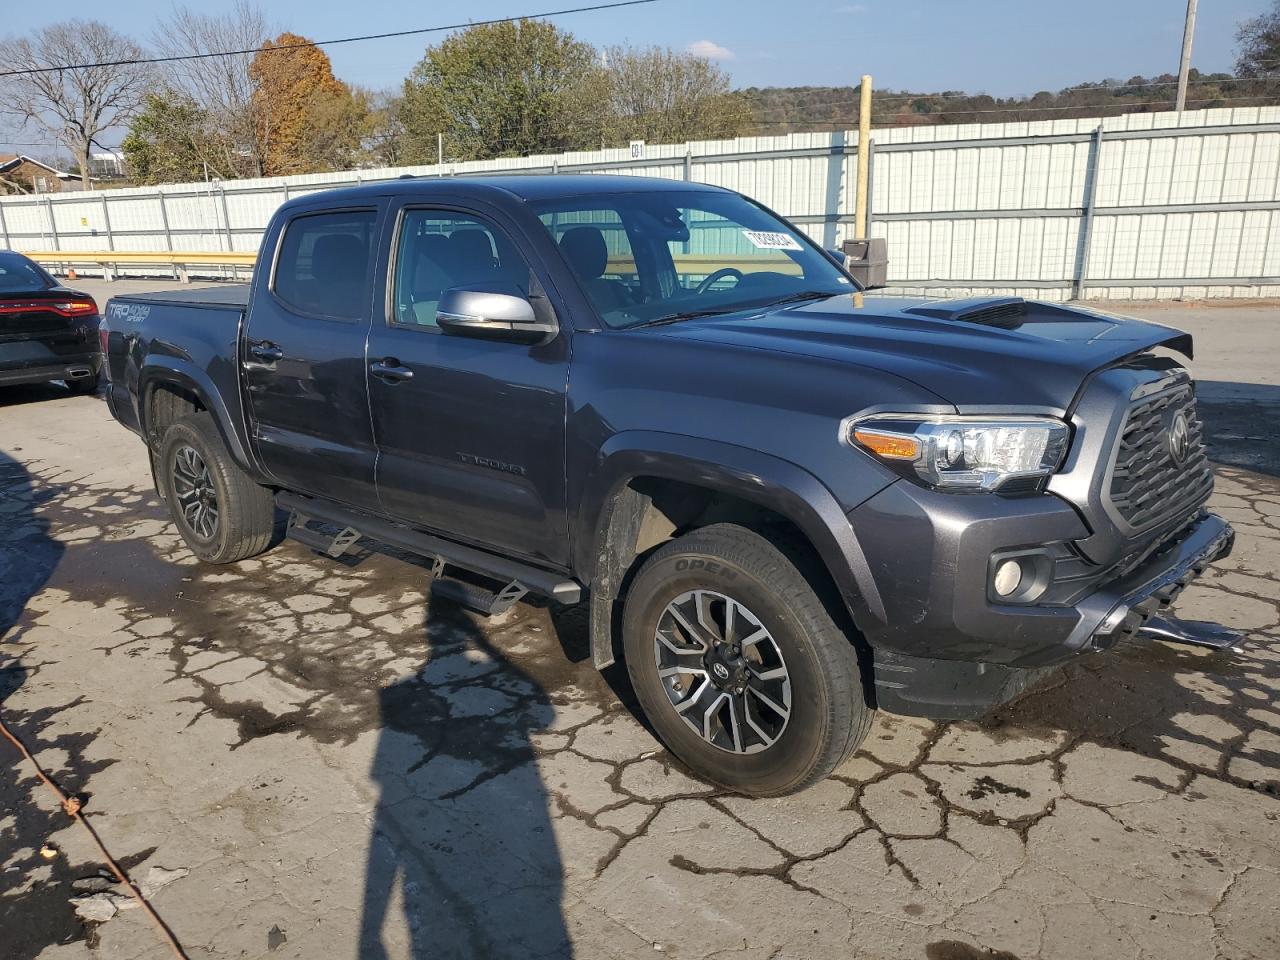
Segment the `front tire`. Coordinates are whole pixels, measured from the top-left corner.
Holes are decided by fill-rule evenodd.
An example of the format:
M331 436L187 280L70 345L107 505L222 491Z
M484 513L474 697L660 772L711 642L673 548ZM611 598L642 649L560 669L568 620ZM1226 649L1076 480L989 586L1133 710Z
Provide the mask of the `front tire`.
M159 475L174 523L193 553L202 561L213 564L224 564L239 561L263 552L270 544L274 527L274 498L270 490L255 483L229 456L210 414L202 412L183 417L172 424L165 433L158 456Z
M785 554L759 534L733 524L718 524L693 531L664 545L645 562L628 591L624 606L623 643L627 669L638 700L663 743L701 777L744 794L766 796L796 792L822 779L853 753L866 737L875 711L866 703L856 651L804 575Z

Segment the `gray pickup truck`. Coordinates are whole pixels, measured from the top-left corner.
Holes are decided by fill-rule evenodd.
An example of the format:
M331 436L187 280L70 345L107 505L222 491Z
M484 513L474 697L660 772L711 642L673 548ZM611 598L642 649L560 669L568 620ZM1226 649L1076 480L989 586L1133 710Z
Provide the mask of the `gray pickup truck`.
M1076 307L1001 299L929 300L865 296L841 260L761 205L729 190L641 178L551 176L405 180L303 196L281 206L266 231L252 285L205 292L112 298L104 318L111 411L146 440L158 488L191 550L208 563L233 563L268 548L278 510L295 539L335 556L364 536L428 558L439 594L494 612L530 591L563 603L589 602L593 659L601 669L623 659L640 705L668 747L704 778L750 794L786 794L825 776L860 744L876 709L937 718L975 717L1013 696L1046 670L1130 640L1206 565L1232 548L1231 527L1204 509L1213 484L1187 369L1191 338L1172 329Z

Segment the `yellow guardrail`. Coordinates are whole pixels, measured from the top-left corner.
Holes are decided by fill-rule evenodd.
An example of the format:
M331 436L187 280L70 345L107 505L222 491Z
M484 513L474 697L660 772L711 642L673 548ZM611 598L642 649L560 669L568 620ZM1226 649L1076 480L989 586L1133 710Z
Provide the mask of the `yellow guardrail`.
M179 280L184 283L189 282L190 267L199 266L231 266L235 272L241 267L253 268L256 260L256 253L216 251L212 252L190 251L43 251L23 253L29 258L58 272L66 272L77 266L90 266L102 269L106 280L114 280L121 266L170 266Z
M724 268L734 268L745 274L764 270L786 274L799 275L803 272L798 264L785 255L753 255L689 254L675 253L672 258L678 274L707 275ZM635 274L637 270L634 258L627 256L609 256L606 273L617 275Z

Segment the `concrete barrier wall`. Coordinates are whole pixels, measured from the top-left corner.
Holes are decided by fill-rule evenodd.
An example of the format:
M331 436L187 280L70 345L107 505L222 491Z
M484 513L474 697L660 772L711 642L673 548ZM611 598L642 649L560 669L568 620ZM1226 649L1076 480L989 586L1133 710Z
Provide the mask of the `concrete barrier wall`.
M872 234L888 241L890 286L907 291L954 295L995 291L1049 299L1094 298L1256 297L1280 295L1280 106L1145 114L1053 121L876 129L872 146ZM653 176L715 184L744 192L788 217L828 247L852 236L856 135L840 132L647 146L639 159L620 149L477 162L0 199L0 244L24 251L254 251L270 215L282 201L305 192L403 176L467 176L506 172L595 172Z

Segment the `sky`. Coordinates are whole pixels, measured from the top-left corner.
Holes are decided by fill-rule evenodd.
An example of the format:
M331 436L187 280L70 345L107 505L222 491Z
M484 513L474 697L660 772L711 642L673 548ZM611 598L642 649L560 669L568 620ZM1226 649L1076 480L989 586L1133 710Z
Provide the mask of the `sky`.
M849 85L868 72L879 88L983 92L1002 97L1058 89L1087 81L1177 72L1186 0L862 0L658 0L655 4L554 18L557 23L591 44L665 45L715 58L731 74L735 86ZM433 4L407 4L400 0L361 0L355 5L324 0L273 0L261 4L276 25L317 40L540 12L583 4L591 0L438 0ZM64 0L57 5L13 4L5 11L0 34L22 34L59 20L99 18L146 44L171 5L140 0ZM428 45L442 34L338 45L327 49L339 79L376 90L397 87ZM1267 10L1274 0L1210 0L1199 5L1192 65L1203 71L1232 71L1238 22ZM209 12L230 7L231 0L193 0L192 5Z

